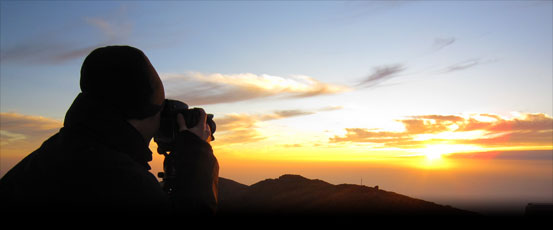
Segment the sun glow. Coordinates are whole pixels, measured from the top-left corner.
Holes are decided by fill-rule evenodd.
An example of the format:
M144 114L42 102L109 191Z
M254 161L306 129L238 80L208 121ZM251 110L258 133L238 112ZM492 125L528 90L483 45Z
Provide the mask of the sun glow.
M424 155L427 159L428 160L432 161L433 160L437 160L442 158L442 155L450 153L453 153L451 152L452 150L451 145L432 145L428 146L422 150Z
M429 144L422 148L415 150L417 152L416 155L424 157L415 164L416 167L427 169L440 169L449 168L453 166L453 162L447 159L447 155L455 153L470 152L481 150L481 148L476 146L470 145L448 144Z
M423 148L416 151L418 151L429 159L437 159L442 157L442 156L454 153L462 153L469 152L482 151L483 149L482 147L474 145L454 144L428 144Z

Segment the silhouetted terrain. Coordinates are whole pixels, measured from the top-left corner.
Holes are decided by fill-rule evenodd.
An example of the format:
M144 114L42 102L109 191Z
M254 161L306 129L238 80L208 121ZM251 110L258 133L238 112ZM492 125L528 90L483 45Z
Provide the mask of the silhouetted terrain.
M276 179L266 179L250 186L244 185L228 179L220 178L219 183L219 215L249 214L258 215L330 215L334 216L349 215L477 215L475 213L437 204L374 188L365 186L346 184L335 185L319 180L311 180L298 175L284 175Z

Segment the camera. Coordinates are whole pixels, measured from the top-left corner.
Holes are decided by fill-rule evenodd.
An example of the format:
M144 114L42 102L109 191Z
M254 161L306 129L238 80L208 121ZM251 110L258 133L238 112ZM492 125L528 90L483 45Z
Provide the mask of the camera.
M176 137L179 131L179 127L176 118L179 113L183 115L187 128L193 128L198 124L201 114L200 109L196 108L189 109L187 104L177 100L165 99L163 109L161 113L160 128L154 136L154 140L158 145L158 153L165 155L174 150L176 143ZM206 124L210 127L211 133L211 140L215 139L213 135L216 130L216 125L213 120L214 114L207 114Z
M169 194L173 193L175 189L175 183L177 175L177 165L175 162L175 155L172 154L177 142L176 138L179 131L179 126L177 122L177 114L182 114L184 118L187 127L192 128L196 126L200 119L201 113L200 109L196 108L189 109L187 104L177 100L165 99L162 112L161 111L160 126L158 131L154 136L154 140L158 145L158 153L165 156L163 164L164 172L158 173L158 177L164 179L161 181L162 189ZM211 139L215 140L213 135L216 130L216 125L213 119L213 114L206 114L206 124L210 127L211 133Z

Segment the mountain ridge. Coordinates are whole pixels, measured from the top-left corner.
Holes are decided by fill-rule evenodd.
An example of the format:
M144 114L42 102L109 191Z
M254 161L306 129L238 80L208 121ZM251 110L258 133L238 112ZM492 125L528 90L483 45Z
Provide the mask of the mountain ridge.
M378 187L369 187L360 185L346 184L334 185L318 179L309 179L299 175L285 174L275 179L266 179L248 186L223 177L219 179L219 214L224 215L249 214L258 215L329 215L333 216L350 215L379 215L383 216L392 215L476 215L476 213L434 203L379 189Z

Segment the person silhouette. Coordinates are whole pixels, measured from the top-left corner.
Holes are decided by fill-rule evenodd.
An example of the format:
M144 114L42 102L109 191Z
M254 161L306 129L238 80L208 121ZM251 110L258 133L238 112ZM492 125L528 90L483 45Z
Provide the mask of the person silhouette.
M27 156L9 171L0 181L0 201L3 210L18 211L112 211L152 213L182 212L202 214L214 214L217 206L217 187L219 166L210 144L210 133L205 121L206 112L202 110L199 124L194 127L187 127L181 114L176 117L180 132L177 136L177 150L179 173L176 184L180 189L170 195L163 191L157 179L149 172L152 153L148 147L150 141L160 127L160 116L165 98L164 87L155 69L142 51L131 46L108 46L95 49L86 57L81 67L80 86L81 90L66 113L63 126L57 133L48 139L36 150Z

